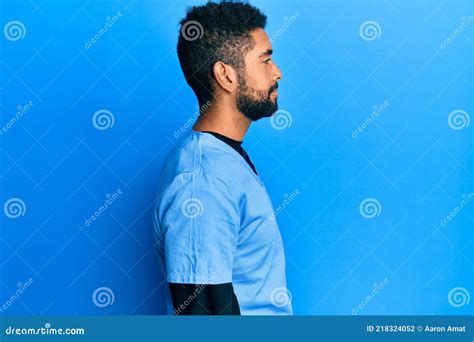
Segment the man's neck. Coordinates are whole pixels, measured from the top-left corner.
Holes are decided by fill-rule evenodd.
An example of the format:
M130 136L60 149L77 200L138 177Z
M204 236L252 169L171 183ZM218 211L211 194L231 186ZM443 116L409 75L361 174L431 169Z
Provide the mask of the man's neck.
M216 104L209 108L203 113L200 115L193 127L193 130L198 131L212 131L238 141L242 141L249 128L251 121L236 109L234 109L224 106L219 106Z

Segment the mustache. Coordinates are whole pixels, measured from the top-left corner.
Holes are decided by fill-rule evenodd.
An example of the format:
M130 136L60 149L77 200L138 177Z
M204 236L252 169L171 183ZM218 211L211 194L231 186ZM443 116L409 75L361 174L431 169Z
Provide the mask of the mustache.
M274 90L278 89L278 83L274 83L276 84L274 85L269 89L268 94L269 96Z

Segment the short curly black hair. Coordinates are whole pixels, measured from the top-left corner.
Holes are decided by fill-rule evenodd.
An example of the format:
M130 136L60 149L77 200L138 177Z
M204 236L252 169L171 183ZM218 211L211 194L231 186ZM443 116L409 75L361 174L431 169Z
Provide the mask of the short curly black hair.
M187 82L196 94L200 107L212 103L213 93L213 75L212 68L216 62L221 61L232 66L236 69L238 76L242 76L245 65L244 58L247 52L253 48L254 42L249 33L258 28L265 28L267 17L258 9L247 3L223 1L219 3L209 2L204 5L188 8L185 18L181 20L180 34L178 39L177 52L181 67Z

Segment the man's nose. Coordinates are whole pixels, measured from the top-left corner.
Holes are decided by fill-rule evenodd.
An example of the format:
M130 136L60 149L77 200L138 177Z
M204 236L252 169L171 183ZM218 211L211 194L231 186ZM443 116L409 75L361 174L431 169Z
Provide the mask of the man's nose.
M282 78L282 73L280 69L275 65L277 64L274 64L274 80L277 81L281 80Z

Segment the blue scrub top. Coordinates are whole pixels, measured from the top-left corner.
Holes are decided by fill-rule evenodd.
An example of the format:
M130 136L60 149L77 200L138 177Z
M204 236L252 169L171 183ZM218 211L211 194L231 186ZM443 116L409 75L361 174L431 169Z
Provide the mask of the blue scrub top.
M292 315L291 295L286 286L284 249L271 202L264 185L245 160L232 148L222 141L210 134L191 130L166 157L160 177L160 183L154 209L155 235L158 253L165 267L168 283L211 284L232 283L243 315Z

